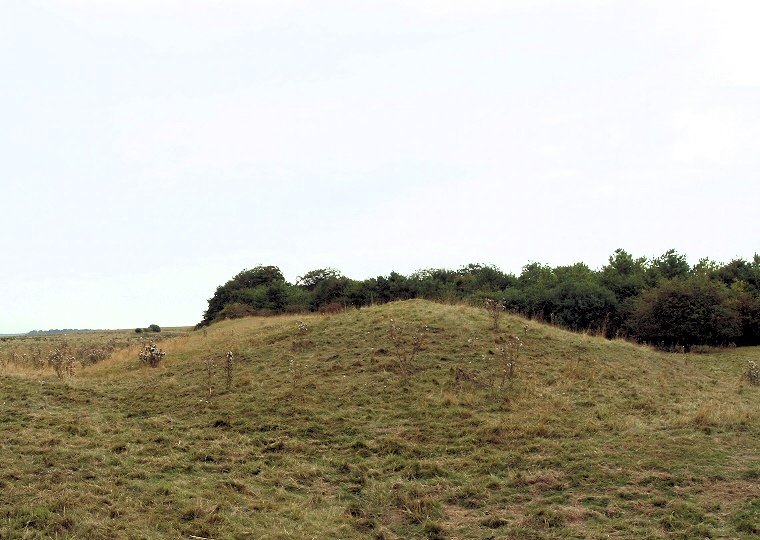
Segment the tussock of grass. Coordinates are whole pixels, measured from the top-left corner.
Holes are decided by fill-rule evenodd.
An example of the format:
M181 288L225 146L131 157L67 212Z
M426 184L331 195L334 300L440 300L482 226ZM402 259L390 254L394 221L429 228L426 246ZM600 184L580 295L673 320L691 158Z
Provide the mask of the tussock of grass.
M728 404L719 402L711 401L700 406L694 415L693 421L697 426L708 427L715 427L736 428L747 427L757 422L760 411L751 409L737 404Z
M139 365L137 344L115 351L110 358L77 372L74 378L59 382L50 372L16 370L0 376L0 437L0 538L348 538L754 538L757 492L749 488L760 465L758 392L740 377L757 349L738 349L699 355L664 354L628 343L575 334L538 324L505 315L496 334L486 310L411 300L331 316L305 315L225 321L207 329L161 341L166 356L156 369ZM408 366L399 363L389 331L390 318L406 328L428 327L424 341ZM517 333L524 342L514 380L500 389L498 346ZM234 372L229 390L224 369L227 350L234 354ZM212 393L208 391L207 358L216 359ZM456 367L478 376L476 381L455 381Z

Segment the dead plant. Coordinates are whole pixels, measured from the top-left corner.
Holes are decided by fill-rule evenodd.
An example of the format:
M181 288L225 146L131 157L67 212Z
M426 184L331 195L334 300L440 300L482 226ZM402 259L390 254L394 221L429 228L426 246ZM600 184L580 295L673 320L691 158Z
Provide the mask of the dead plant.
M744 374L744 378L752 385L760 385L760 365L755 362L750 360L748 363L748 369Z
M496 350L499 360L499 370L500 374L499 389L503 389L508 386L511 386L516 376L516 368L519 357L520 351L523 345L522 340L516 335L509 337L506 342L498 346Z
M410 374L414 366L414 362L424 343L426 333L428 332L428 326L424 325L419 327L404 327L397 323L391 317L389 329L389 336L393 345L393 349L396 357L397 367L403 378L406 380Z
M149 344L145 345L139 355L140 362L154 368L159 366L160 363L166 354L163 350L158 347L155 342L150 342Z
M208 395L210 398L213 394L214 387L213 383L215 375L216 365L214 357L211 355L206 358L206 367L207 381Z
M492 319L493 322L492 329L495 332L499 330L499 325L500 319L502 315L505 310L505 302L490 298L486 298L484 302L484 306L487 311Z
M48 363L54 370L58 378L62 380L68 377L73 377L75 373L74 366L74 356L68 352L67 348L55 348L50 354L48 358Z
M226 375L226 384L227 392L231 390L233 383L234 356L231 350L226 353L225 373Z

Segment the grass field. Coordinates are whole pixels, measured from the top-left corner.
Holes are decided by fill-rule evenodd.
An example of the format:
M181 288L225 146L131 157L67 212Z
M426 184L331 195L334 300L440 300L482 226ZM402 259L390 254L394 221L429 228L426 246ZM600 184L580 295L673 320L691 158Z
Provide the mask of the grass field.
M10 369L15 372L24 371L40 371L51 367L49 359L52 352L57 350L71 356L77 369L87 367L111 355L114 351L132 346L138 346L142 343L153 340L159 341L185 335L192 329L188 327L165 328L161 333L147 332L138 334L133 330L102 330L87 332L74 332L62 334L0 336L0 374Z
M109 358L78 370L74 377L60 380L50 371L7 365L0 381L0 538L188 538L313 539L406 538L511 539L588 538L757 538L760 533L760 388L741 380L749 360L760 358L759 348L730 349L709 354L665 354L622 341L608 341L506 316L495 333L485 310L416 300L389 304L331 316L306 315L234 320L159 342L167 354L160 368L141 367L135 343L116 348ZM523 339L513 380L500 389L503 345L515 333ZM389 333L391 317L400 328L401 353L411 352L412 329L427 325L420 353L411 362L401 362ZM226 389L225 354L234 352L232 388ZM22 343L14 339L0 342L0 356ZM458 368L476 380L454 381ZM208 379L208 358L215 359L214 376Z

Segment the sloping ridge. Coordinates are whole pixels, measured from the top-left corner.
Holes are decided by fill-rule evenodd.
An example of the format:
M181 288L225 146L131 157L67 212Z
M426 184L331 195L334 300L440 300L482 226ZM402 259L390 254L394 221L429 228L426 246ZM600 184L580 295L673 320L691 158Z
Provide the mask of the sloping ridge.
M158 343L168 354L159 368L139 367L135 350L121 351L66 386L42 390L28 382L16 387L27 404L45 403L45 412L27 413L25 437L44 441L67 436L68 450L47 458L57 470L59 461L85 463L85 482L95 492L115 481L109 500L119 516L107 517L97 500L81 503L64 532L90 537L191 536L210 538L506 538L604 537L612 531L627 538L706 535L752 538L757 516L758 438L760 431L756 389L741 381L741 372L758 349L737 349L702 355L663 354L634 344L574 333L504 314L496 331L485 309L412 300L331 315L298 315L225 321L186 336ZM15 484L14 501L33 500L52 472L45 470L33 480ZM17 440L5 457L11 467L31 452ZM225 354L234 353L229 388ZM106 524L98 530L85 516L100 516ZM40 503L55 506L57 488ZM1 529L23 518L11 516ZM54 526L47 522L42 529L49 535ZM503 377L511 362L512 377Z

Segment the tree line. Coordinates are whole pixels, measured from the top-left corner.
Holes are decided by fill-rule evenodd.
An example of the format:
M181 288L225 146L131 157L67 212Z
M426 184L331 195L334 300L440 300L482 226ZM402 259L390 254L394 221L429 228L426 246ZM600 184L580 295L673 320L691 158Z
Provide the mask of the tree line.
M691 267L684 255L671 250L656 258L636 257L618 248L601 269L593 270L583 263L553 267L537 263L525 265L519 275L507 273L492 265L469 264L458 269L424 269L407 276L397 273L361 280L354 280L331 268L312 270L299 277L294 284L287 282L277 266L259 266L241 272L217 288L199 325L204 326L221 319L311 311L328 312L386 302L416 298L444 301L465 301L482 304L487 298L502 302L506 310L577 331L590 331L610 337L624 337L666 348L689 347L696 345L760 345L760 254L750 261L736 259L724 264L704 258Z

